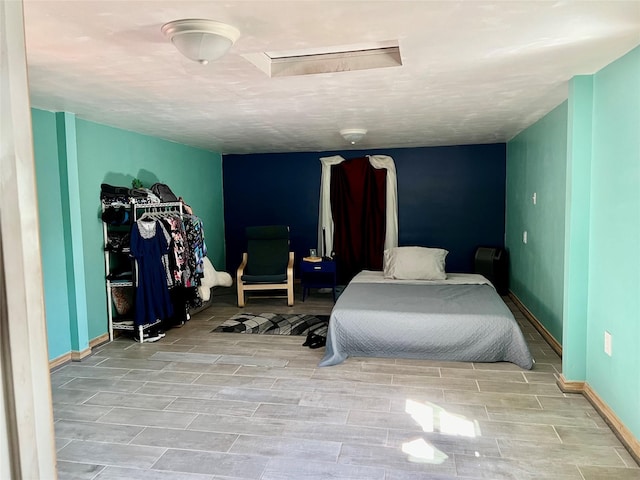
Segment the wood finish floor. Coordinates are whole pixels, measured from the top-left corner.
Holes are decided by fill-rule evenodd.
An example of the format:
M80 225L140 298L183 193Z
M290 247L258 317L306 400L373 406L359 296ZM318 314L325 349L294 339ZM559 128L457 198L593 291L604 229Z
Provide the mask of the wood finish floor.
M211 333L212 329L237 311L329 314L333 304L330 294L313 293L303 304L298 290L294 307L288 308L284 299L250 298L244 310L237 309L233 288L215 290L213 306L195 315L184 327L168 331L166 337L156 343L138 344L125 337L97 348L91 357L59 367L51 375L52 381L59 479L295 480L413 480L494 479L613 480L640 479L640 468L587 400L580 395L561 393L554 381L562 365L559 358L510 302L506 300L522 327L537 363L531 372L508 363L486 364L355 357L338 366L316 368L325 349L312 350L302 346L304 337Z

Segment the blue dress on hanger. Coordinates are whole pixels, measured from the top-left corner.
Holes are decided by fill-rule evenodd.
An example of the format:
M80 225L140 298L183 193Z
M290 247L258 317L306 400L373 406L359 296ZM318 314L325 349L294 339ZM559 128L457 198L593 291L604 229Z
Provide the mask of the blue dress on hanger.
M173 313L167 280L167 274L163 258L168 253L169 245L162 227L159 222L154 219L143 218L133 224L131 234L131 253L137 262L137 281L135 311L135 325L142 325L169 318Z

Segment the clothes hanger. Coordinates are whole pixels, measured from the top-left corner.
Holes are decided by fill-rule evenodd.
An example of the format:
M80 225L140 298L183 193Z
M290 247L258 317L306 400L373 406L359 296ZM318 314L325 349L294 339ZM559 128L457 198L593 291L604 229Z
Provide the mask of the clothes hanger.
M151 212L146 212L142 214L142 215L139 219L140 221L149 222L155 221L155 220L152 216Z

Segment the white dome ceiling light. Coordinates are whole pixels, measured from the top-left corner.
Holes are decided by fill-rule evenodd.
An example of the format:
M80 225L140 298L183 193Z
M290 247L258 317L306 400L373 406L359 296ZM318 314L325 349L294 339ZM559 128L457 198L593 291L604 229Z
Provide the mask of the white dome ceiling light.
M340 130L340 133L343 138L351 144L353 145L359 142L367 133L367 129L361 128L347 128Z
M191 60L204 65L225 55L240 35L240 31L233 26L215 21L203 19L185 19L173 21L165 24L160 28L163 33L183 55Z

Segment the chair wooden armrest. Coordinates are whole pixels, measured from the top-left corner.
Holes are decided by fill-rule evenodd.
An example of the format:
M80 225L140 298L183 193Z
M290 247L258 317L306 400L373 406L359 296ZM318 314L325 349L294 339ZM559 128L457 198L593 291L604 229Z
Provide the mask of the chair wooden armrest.
M244 269L246 268L248 257L248 252L243 252L242 262L237 270L236 279L237 287L238 307L245 307L245 302L243 284L242 279L241 279L244 274Z
M294 275L293 271L294 265L294 252L290 250L289 255L289 260L287 268L287 298L288 306L294 306L294 296L293 283Z

